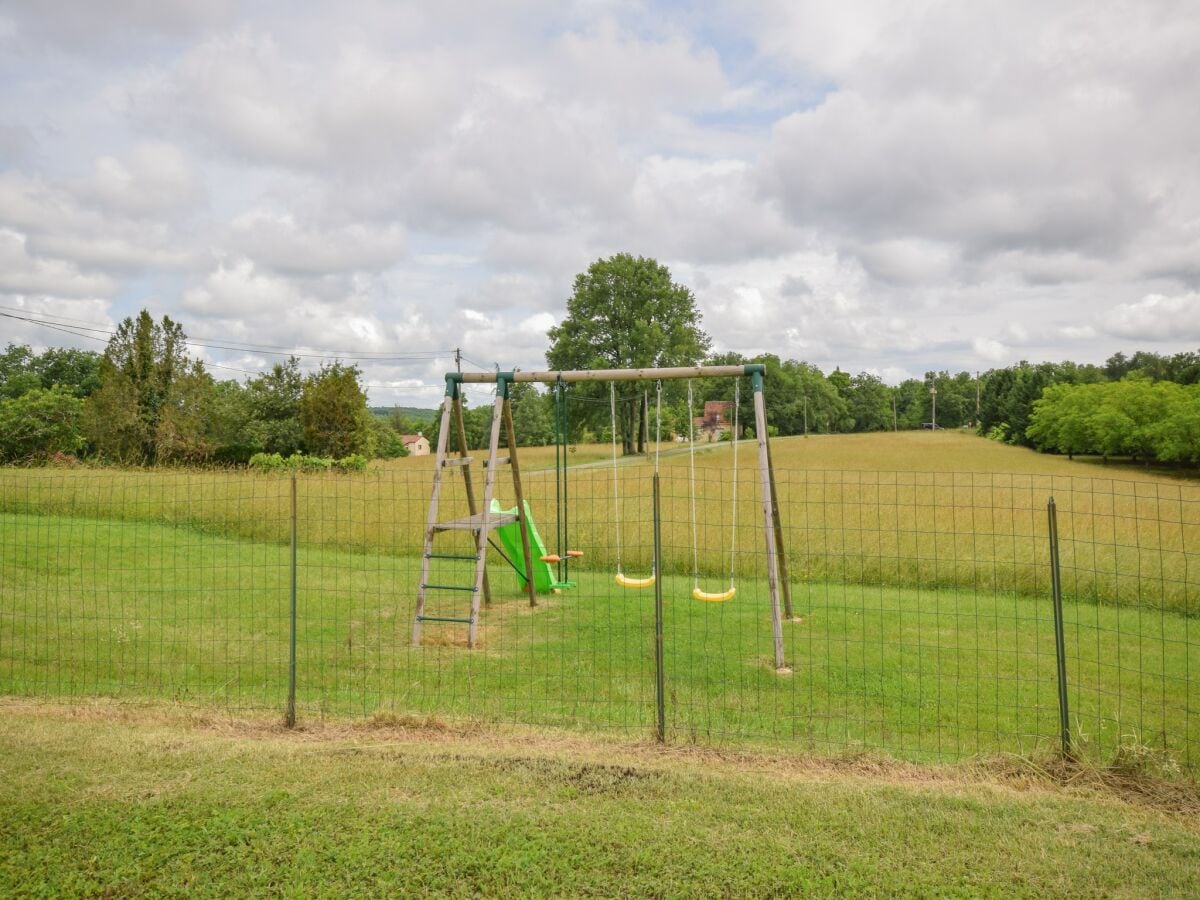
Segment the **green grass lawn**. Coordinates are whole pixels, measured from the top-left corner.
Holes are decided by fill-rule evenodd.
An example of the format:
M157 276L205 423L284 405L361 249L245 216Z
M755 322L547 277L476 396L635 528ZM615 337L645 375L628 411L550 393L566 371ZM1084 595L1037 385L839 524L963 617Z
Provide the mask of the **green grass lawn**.
M1050 599L1021 593L816 582L793 584L796 621L783 623L789 675L774 672L768 595L762 579L742 578L732 602L707 605L690 600L691 578L676 575L664 579L667 726L672 743L776 745L808 750L878 749L906 759L946 760L999 751L1031 753L1055 745L1058 733L1054 645ZM283 710L288 678L289 550L279 543L238 539L185 526L9 513L0 520L0 694L153 697L250 709ZM422 647L409 643L419 564L415 558L302 545L298 573L298 701L301 718L394 712L650 735L654 727L653 592L619 589L607 571L575 570L579 586L530 610L501 562L489 567L498 598L484 616L480 649L465 650L463 625L427 625ZM1190 675L1200 620L1163 611L1068 602L1065 613L1073 729L1085 753L1106 760L1121 748L1149 748L1190 768L1200 747L1200 719ZM464 614L461 595L431 600L430 613ZM442 573L439 581L470 581L461 573Z
M926 770L868 760L825 761L720 755L521 733L457 733L374 725L319 727L293 734L260 723L153 708L93 704L71 707L7 701L0 708L0 894L7 896L260 896L450 895L455 896L1182 896L1194 893L1200 857L1195 795L1179 791L1157 805L1079 782L1065 788L1015 767Z

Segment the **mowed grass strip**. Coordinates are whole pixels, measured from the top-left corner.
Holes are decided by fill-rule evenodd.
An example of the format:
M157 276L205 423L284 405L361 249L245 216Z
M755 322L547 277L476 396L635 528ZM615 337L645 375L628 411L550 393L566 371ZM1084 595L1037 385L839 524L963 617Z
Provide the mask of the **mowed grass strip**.
M166 711L95 706L75 709L7 702L0 712L0 892L6 895L207 896L279 894L317 896L426 894L508 896L1181 896L1193 893L1200 852L1193 797L1177 812L1129 802L1098 789L1062 788L1029 776L992 777L977 768L929 773L870 761L814 764L753 756L732 758L528 735L432 732L419 729L328 727L300 733L218 717L207 721Z
M879 749L910 760L945 760L998 751L1029 753L1056 745L1059 731L1052 612L1048 596L821 582L792 584L797 620L783 623L787 674L776 674L766 583L742 577L734 601L712 605L692 600L690 577L664 578L667 724L671 741L706 745L748 741L808 750ZM251 709L282 710L287 693L290 578L287 546L235 539L179 526L50 516L3 515L0 529L0 692L26 695L159 697ZM577 588L541 599L532 611L503 562L489 566L497 601L483 615L478 648L465 649L465 625L427 623L420 648L411 644L419 559L302 546L298 572L298 699L301 717L392 712L649 734L654 725L653 592L619 589L609 572L574 572ZM1073 732L1082 752L1098 760L1141 747L1190 768L1200 751L1193 650L1200 641L1200 620L1165 612L1068 602L1065 614ZM466 616L470 595L434 591L428 609L434 615ZM443 583L470 583L469 563L437 575Z
M801 580L1045 593L1049 556L1046 503L1052 495L1057 502L1065 588L1072 597L1108 604L1166 609L1192 616L1200 610L1200 483L1051 457L964 434L931 432L779 439L773 445L785 545L792 573ZM290 482L286 476L235 471L24 470L0 468L0 511L174 523L233 537L284 543L291 533ZM426 457L403 460L364 475L306 474L299 478L298 530L304 543L328 548L407 556L420 554L430 491L432 461ZM623 562L644 569L650 565L652 460L638 458L618 465L615 498L612 473L593 446L569 476L569 542L587 550L583 568L615 569L619 543ZM754 443L740 446L736 496L731 446L709 447L696 455L696 559L703 575L717 578L729 569L728 547L735 521L739 532L736 571L747 577L765 577L763 529ZM693 567L691 464L686 449L675 448L662 459L664 568L679 574ZM544 536L552 543L559 512L553 471L535 467L548 448L530 448L524 490ZM443 483L442 519L466 512L463 472L453 469ZM513 504L512 488L503 472L496 492L504 507Z

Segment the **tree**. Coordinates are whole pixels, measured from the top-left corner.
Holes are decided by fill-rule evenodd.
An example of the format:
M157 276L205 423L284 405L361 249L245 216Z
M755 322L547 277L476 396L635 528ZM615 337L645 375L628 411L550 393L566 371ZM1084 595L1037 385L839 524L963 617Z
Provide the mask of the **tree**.
M66 386L57 386L50 389L34 388L15 398L0 398L0 461L11 462L44 458L56 452L75 453L83 447L84 441L80 429L80 416L83 403Z
M531 383L517 383L510 386L509 394L516 437L519 446L544 446L554 442L554 426L553 397L549 394L541 394Z
M1041 398L1034 403L1026 433L1036 448L1064 453L1071 459L1075 454L1095 452L1098 446L1094 415L1100 404L1103 385L1077 385L1060 384L1047 387Z
M293 356L284 363L275 363L270 370L249 380L246 385L247 422L245 443L256 448L254 452L278 453L286 457L300 451L306 441L300 418L301 399L305 386L304 378L299 369L299 361Z
M206 460L217 447L210 437L210 426L215 385L212 378L197 361L188 366L186 370L174 378L167 392L166 400L160 410L154 434L154 458L156 462L195 463Z
M850 379L846 399L856 432L891 430L893 422L892 393L879 377L866 372L861 372Z
M9 344L5 351L0 354L0 398L15 398L35 388L49 389L57 385L67 388L73 396L83 398L88 396L99 387L100 354L69 348L50 348L36 356L29 346Z
M206 456L212 446L205 441L206 405L211 399L212 380L205 372L201 363L188 357L183 328L166 316L156 324L147 310L142 310L136 318L125 318L111 338L99 366L100 387L89 397L85 417L85 431L100 454L124 462L156 462L161 454L164 459L197 459Z
M34 354L29 346L10 343L0 357L0 399L11 399L16 398L41 385L40 378L34 369Z
M360 384L360 370L354 365L347 366L336 360L305 379L299 404L300 421L309 454L339 458L355 454L371 455L372 449L372 430L365 395Z
M668 269L653 260L624 253L598 260L576 277L572 295L567 301L567 319L547 332L552 344L545 357L551 369L636 368L697 365L712 342L699 325L701 317L690 289L672 282ZM641 390L628 385L618 385L618 425L625 453L634 453L635 437L641 434ZM608 390L599 386L580 387L576 393L582 398L601 400ZM599 424L607 415L595 404L589 406L589 417Z
M396 430L390 418L384 418L371 413L370 422L374 452L378 458L387 459L401 458L407 456L408 452L403 443L402 435L410 432L401 432Z
M1039 449L1068 453L1097 453L1106 457L1131 456L1144 461L1185 462L1200 461L1200 387L1181 385L1165 381L1155 382L1136 371L1117 382L1049 386L1034 406L1027 433Z
M40 379L41 387L48 389L56 385L60 385L70 390L73 395L80 398L89 397L100 385L101 355L95 352L69 348L48 348L34 360L33 366Z

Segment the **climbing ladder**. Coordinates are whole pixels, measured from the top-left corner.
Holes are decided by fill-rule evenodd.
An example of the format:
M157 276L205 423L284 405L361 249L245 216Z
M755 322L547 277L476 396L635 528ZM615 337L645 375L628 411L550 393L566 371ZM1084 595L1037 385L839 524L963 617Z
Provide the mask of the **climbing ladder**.
M508 394L509 378L497 377L488 456L486 461L482 504L476 504L471 468L475 460L468 454L462 408L461 381L448 376L437 444L433 485L427 519L412 639L415 646L420 646L423 622L467 624L468 628L467 647L474 648L477 638L481 604L490 605L491 595L486 566L491 529L519 521L524 561L524 580L531 607L536 605L535 584L529 575L533 570L529 532L517 458L515 433ZM448 468L462 468L468 511L467 516L443 521L438 520L440 492L443 475ZM470 593L470 612L468 616L425 615L429 592ZM474 562L474 579L472 585L431 583L433 561ZM506 464L511 469L517 510L516 514L492 511L497 468ZM435 552L435 539L448 532L467 532L472 535L474 552ZM460 454L456 457L448 455L449 435L453 424ZM498 456L500 430L504 426L509 455Z

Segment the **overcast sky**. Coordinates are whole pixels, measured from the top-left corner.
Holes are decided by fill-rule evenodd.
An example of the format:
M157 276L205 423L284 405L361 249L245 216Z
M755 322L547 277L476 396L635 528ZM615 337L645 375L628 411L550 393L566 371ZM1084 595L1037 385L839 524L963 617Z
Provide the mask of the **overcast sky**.
M365 356L461 348L470 367L544 367L545 331L563 316L574 276L597 258L623 251L655 257L694 292L716 349L777 354L896 380L934 368L979 370L1023 359L1101 361L1116 350L1200 348L1200 5L1193 2L798 2L668 3L604 2L235 3L230 0L0 0L0 305L107 327L143 307L178 319L193 339ZM450 357L363 365L372 403L433 405ZM101 348L102 344L0 318L2 341ZM198 348L220 377L270 366L270 354Z

